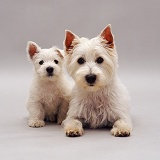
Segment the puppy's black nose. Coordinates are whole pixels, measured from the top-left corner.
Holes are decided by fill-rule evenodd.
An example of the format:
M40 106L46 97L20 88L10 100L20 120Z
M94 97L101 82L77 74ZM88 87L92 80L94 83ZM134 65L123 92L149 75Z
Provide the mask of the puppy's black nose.
M46 70L49 74L53 73L54 68L52 67L47 67Z
M85 78L88 83L91 84L95 83L96 79L96 75L94 74L88 74L90 75L86 75Z

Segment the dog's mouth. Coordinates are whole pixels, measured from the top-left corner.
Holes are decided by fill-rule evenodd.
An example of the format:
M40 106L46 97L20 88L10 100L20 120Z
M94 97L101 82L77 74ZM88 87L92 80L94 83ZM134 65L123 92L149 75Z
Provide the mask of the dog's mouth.
M49 73L48 72L47 77L52 77L53 75L53 73Z
M85 89L89 92L96 92L99 88L96 83L91 83L93 84L87 84L87 86L85 86Z
M95 84L88 84L88 86L92 86L91 87L95 86Z

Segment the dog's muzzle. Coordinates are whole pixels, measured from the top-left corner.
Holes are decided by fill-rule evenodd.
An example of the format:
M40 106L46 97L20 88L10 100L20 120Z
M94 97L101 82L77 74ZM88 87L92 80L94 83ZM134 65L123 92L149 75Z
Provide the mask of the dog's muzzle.
M85 78L87 82L90 86L93 86L96 80L96 75L94 74L89 74L85 76Z
M53 74L54 68L52 67L47 67L46 69L48 76L53 76Z

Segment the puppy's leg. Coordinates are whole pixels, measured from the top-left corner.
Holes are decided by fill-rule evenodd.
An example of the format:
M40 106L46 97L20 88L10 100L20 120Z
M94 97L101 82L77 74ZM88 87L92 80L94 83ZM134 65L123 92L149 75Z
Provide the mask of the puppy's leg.
M45 124L44 120L45 114L45 110L44 112L43 105L39 102L30 102L27 104L27 108L28 110L30 115L29 122L29 126L32 127L43 127Z
M82 123L77 119L67 119L63 121L64 131L65 129L66 136L71 137L78 137L83 135L84 131L83 130Z
M67 110L68 112L69 103L67 101L63 100L62 100L60 105L59 108L57 120L58 125L59 124L63 123L61 122L66 118Z
M130 136L132 128L132 124L130 120L130 118L126 119L127 118L123 119L124 118L120 119L115 122L111 131L112 135L116 136L117 137L125 137Z

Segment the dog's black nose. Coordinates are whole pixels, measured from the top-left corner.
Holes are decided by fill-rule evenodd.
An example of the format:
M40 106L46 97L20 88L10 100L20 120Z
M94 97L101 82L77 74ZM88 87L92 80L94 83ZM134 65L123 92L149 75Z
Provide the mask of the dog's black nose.
M49 74L53 73L53 69L54 71L53 67L47 67L46 70Z
M86 75L85 78L88 83L91 84L95 83L96 79L96 75L94 74L88 74L90 75Z

